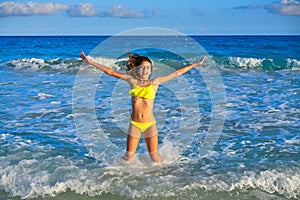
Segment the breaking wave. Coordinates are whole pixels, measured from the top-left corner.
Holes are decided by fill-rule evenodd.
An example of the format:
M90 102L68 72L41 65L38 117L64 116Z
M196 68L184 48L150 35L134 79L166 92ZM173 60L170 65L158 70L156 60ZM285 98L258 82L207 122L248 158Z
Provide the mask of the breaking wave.
M224 66L222 67L231 69L252 70L300 70L300 61L295 59L283 59L263 58L254 58L234 57L212 57L219 66Z
M243 70L289 70L296 71L300 70L300 61L295 59L283 59L261 58L254 58L234 57L212 56L213 61L216 63L219 68ZM27 69L37 71L64 72L72 73L76 73L79 68L83 62L79 59L65 59L59 58L46 60L38 58L22 58L20 59L16 59L0 63L0 66L5 67L12 67L18 69ZM125 63L127 58L117 58L117 59L102 57L98 57L93 59L100 63L113 68L117 69L126 70ZM154 63L162 63L170 66L173 65L177 67L186 65L188 62L179 58L171 59L167 57L164 59L159 59L153 58ZM92 69L92 66L87 68Z
M12 155L7 158L0 157L1 162L0 169L1 178L0 181L0 189L4 190L14 196L18 196L22 199L44 197L54 197L62 193L71 192L81 195L96 196L107 194L118 195L119 198L144 199L152 199L156 197L165 198L172 198L181 196L199 198L205 193L212 192L259 191L271 196L273 194L295 199L300 197L300 171L298 167L272 169L261 171L229 172L207 175L210 167L206 166L199 167L198 171L193 172L187 166L193 163L180 157L170 165L163 166L151 164L150 162L142 163L135 161L131 165L120 161L117 163L104 166L99 163L90 163L82 159L75 160L64 156L59 155L43 159L38 158L24 159L14 164ZM167 146L168 156L173 149ZM80 167L85 162L85 168Z

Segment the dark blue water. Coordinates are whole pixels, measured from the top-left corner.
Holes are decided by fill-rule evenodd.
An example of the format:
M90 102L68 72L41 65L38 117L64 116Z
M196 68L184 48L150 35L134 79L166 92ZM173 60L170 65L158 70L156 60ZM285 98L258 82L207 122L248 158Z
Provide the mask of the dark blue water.
M47 37L31 36L0 37L0 167L0 199L39 198L52 199L295 199L300 198L300 137L300 36L178 36L174 37L158 36L113 36L51 36ZM163 165L152 164L148 157L145 141L141 139L135 160L131 163L124 163L120 157L124 154L130 107L130 98L127 92L129 88L126 84L105 75L81 62L78 55L82 49L97 61L122 72L126 61L126 48L151 58L154 63L154 76L166 74L207 54L208 58L205 67L192 70L178 79L164 85L160 86L155 103L154 112L158 123L160 152L166 158Z

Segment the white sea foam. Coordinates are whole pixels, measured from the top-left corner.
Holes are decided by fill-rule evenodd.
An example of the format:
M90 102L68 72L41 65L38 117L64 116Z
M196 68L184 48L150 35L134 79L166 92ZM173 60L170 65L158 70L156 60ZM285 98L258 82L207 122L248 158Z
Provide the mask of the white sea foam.
M126 61L123 59L118 60L113 58L99 57L93 57L87 56L90 58L94 60L95 62L100 63L104 65L115 69L119 69L119 67L116 63L116 61L122 61L122 60Z
M21 58L23 59L18 59L10 61L9 64L13 65L18 68L30 68L36 70L37 70L41 67L39 66L43 66L45 65L45 61L43 59L33 58Z
M257 188L263 191L270 193L276 193L281 194L289 198L296 198L300 196L300 172L298 168L293 169L279 170L270 170L262 171L258 173L252 172L248 172L237 182L232 185L231 190L238 188L242 189L246 187Z
M292 70L297 71L295 70L300 70L300 60L292 59L287 59L287 66L289 66Z
M50 104L56 105L60 105L62 103L59 101L51 101Z
M6 140L7 134L1 134L1 140Z
M108 192L115 193L119 193L125 197L142 197L146 194L139 195L136 186L139 185L146 190L151 182L147 174L162 172L167 166L172 167L176 162L179 156L179 150L174 147L171 142L166 141L161 149L161 153L165 158L165 164L153 164L147 153L137 154L136 158L131 162L126 162L121 159L123 152L116 152L114 160L112 161L102 159L103 165L96 162L85 164L83 169L81 164L85 162L81 159L77 160L60 155L50 155L53 147L48 147L38 143L32 144L36 142L29 140L25 140L18 136L14 136L12 147L14 150L28 147L30 143L35 148L44 153L34 153L30 159L31 152L26 151L22 151L4 157L0 157L0 188L14 196L19 196L22 198L30 198L50 196L55 196L60 193L65 192L69 189L79 194L87 194L93 196ZM17 162L13 161L19 159L20 155L25 158ZM49 155L45 158L45 151ZM2 135L3 140L7 137ZM156 187L154 184L149 187ZM173 176L169 175L166 179Z
M3 65L15 67L18 69L29 69L35 71L51 69L54 70L68 70L66 69L74 70L78 69L81 63L82 63L80 59L63 59L59 58L47 60L42 59L38 58L22 58L20 59L16 59L8 61L2 64Z
M298 139L288 139L290 140L285 139L284 142L287 144L300 144L300 140Z
M1 64L1 65L12 66L21 69L30 69L35 71L44 70L74 71L78 70L81 65L87 70L97 70L93 67L87 67L80 58L74 59L66 59L58 58L46 60L38 58L22 58L8 61ZM296 59L292 59L288 58L279 62L272 58L260 58L234 57L230 56L230 57L221 58L221 60L216 59L216 63L220 66L229 64L229 67L240 67L246 69L263 69L265 65L267 68L271 68L286 70L284 69L299 70L300 68L300 61ZM125 64L129 58L111 58L98 56L88 57L99 63L117 70L126 70ZM164 73L162 74L169 73L169 71L165 71L167 66L161 67L161 63L163 63L168 60L161 59L157 61L154 58L153 62L155 66L157 66L154 70L155 74ZM179 65L185 65L183 63ZM203 70L207 70L204 67Z
M34 98L41 100L43 100L47 98L53 98L54 96L54 95L43 93L38 93L36 97L35 95Z
M233 64L238 66L250 68L260 67L262 65L263 61L267 60L266 59L250 58L234 57L229 57L229 61ZM270 60L272 61L271 58Z
M263 68L270 69L291 70L295 71L300 69L300 61L295 59L291 59L289 58L284 60L280 60L271 58L256 58L252 57L248 58L244 57L230 57L226 58L223 58L226 60L221 61L220 65L223 65L228 62L230 68L231 67L236 67L246 69L265 69ZM224 66L227 67L229 67L228 66Z
M60 155L47 158L43 160L37 159L25 159L15 164L8 161L15 158L11 156L5 157L0 157L0 172L1 176L0 183L0 187L14 196L19 196L22 198L31 198L48 196L53 197L60 193L70 190L79 194L87 194L91 196L100 195L104 193L116 193L123 197L139 199L159 196L163 198L177 196L183 193L187 194L193 190L220 191L233 191L237 189L244 190L252 189L259 190L267 194L279 194L289 198L298 198L300 195L300 172L299 168L281 168L270 170L261 171L229 172L221 174L209 173L210 165L203 166L199 171L204 170L206 175L199 177L199 175L194 176L188 167L190 161L186 159L180 159L179 150L174 147L172 143L166 141L160 152L165 158L165 164L154 164L142 154L137 156L132 162L127 162L123 161L118 153L115 161L105 166L96 163L86 164L84 168L80 167L83 161L79 159L78 161ZM240 165L244 170L247 166ZM189 180L187 185L185 180Z

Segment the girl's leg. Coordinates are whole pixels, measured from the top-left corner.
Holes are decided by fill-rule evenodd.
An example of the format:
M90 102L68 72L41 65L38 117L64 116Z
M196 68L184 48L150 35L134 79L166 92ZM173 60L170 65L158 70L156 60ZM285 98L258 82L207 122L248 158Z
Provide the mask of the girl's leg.
M152 125L154 126L149 127L144 133L145 140L148 148L148 151L153 162L161 162L164 160L158 152L158 133L156 125Z
M140 138L141 134L138 128L130 124L129 126L127 140L127 145L126 152L123 158L124 160L128 161L132 160L136 151Z

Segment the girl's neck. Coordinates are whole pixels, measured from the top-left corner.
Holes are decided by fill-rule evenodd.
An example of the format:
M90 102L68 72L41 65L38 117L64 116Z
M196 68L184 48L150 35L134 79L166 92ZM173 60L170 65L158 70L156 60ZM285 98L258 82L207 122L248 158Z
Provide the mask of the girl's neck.
M135 77L139 82L144 83L146 83L150 81L149 77L143 77L137 76Z
M147 83L151 80L147 79L142 79L138 78L138 81L141 83Z

